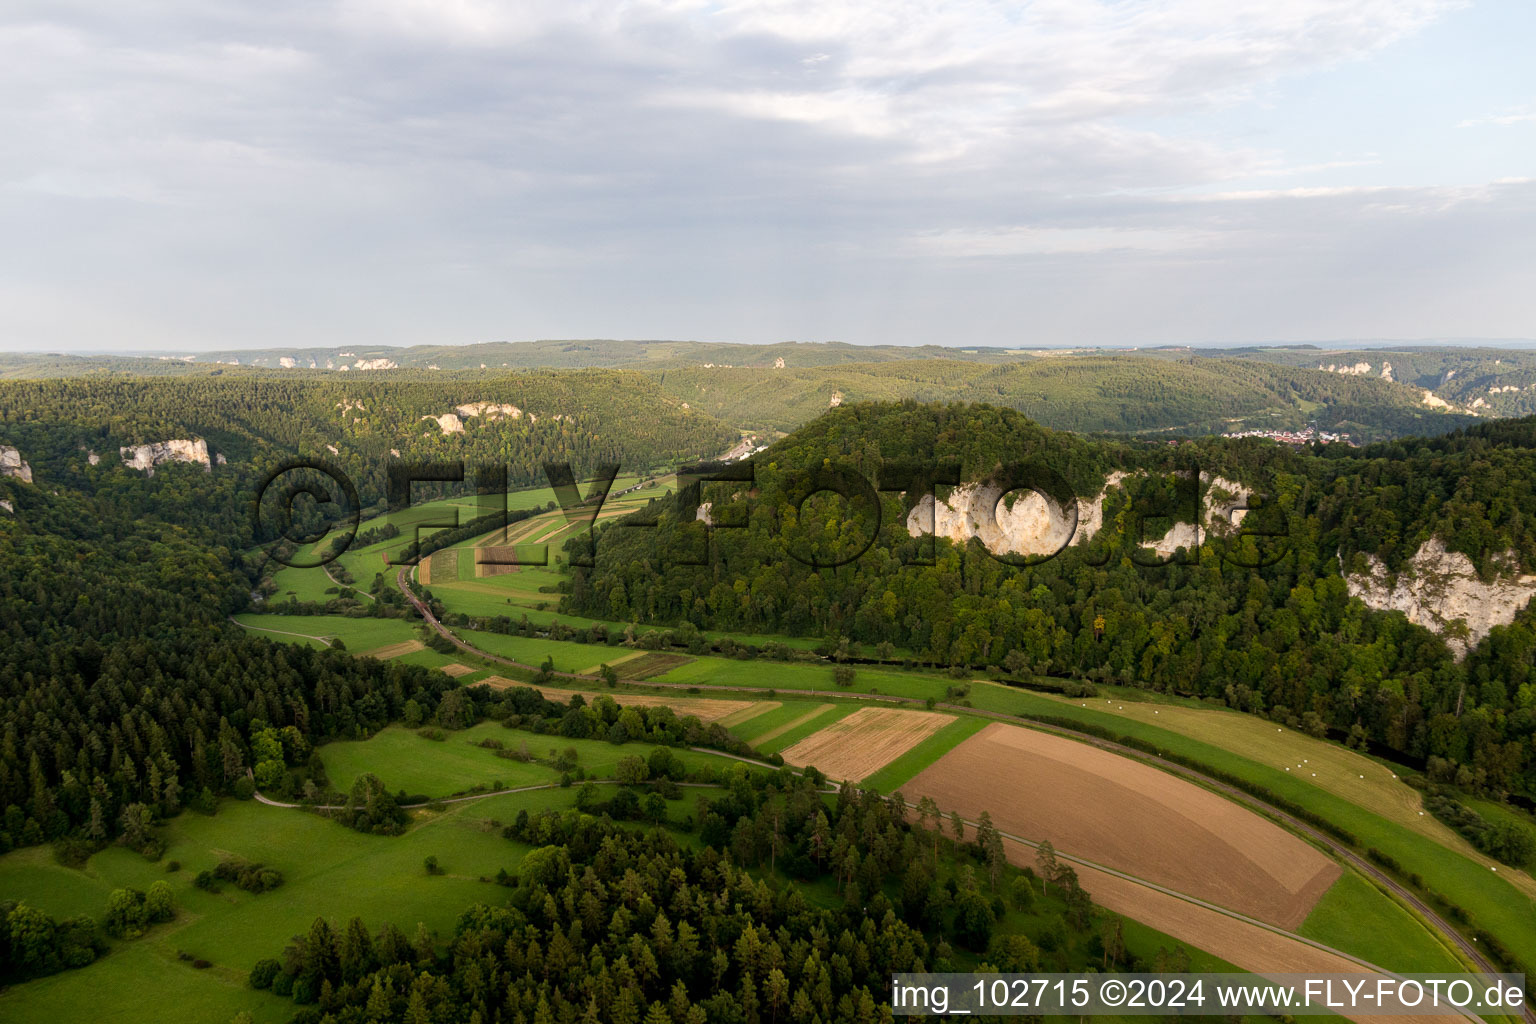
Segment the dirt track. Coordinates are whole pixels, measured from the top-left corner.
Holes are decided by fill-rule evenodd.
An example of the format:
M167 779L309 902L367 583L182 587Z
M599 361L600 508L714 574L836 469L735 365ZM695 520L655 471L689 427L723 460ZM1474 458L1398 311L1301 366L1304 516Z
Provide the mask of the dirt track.
M1146 765L1082 743L1010 725L994 723L961 744L903 787L906 794L933 796L941 806L972 818L987 809L1002 830L1035 839L1049 839L1057 848L1288 929L1298 928L1319 898L1341 874L1339 866L1316 849L1263 818L1211 792Z

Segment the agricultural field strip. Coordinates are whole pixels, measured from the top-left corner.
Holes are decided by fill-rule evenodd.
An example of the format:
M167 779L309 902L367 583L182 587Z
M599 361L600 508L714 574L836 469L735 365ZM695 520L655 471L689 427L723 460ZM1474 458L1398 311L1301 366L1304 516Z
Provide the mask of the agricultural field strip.
M954 720L953 715L903 709L866 707L819 730L780 752L786 763L801 767L814 765L831 778L857 780L872 774Z
M755 746L769 741L783 734L808 723L820 717L838 705L824 703L793 719L769 730L760 735L753 736L748 741Z
M1265 720L1231 711L1115 699L1110 707L1094 706L1100 713L1118 716L1232 750L1241 745L1243 755L1260 763L1278 763L1282 771L1318 769L1322 774L1316 785L1347 801L1420 834L1485 867L1502 870L1507 880L1530 896L1536 896L1536 880L1527 872L1499 864L1421 808L1420 795L1401 781L1390 767L1330 742L1290 730L1275 729ZM1087 706L1081 701L1043 693L1044 699L1070 706ZM1221 738L1212 735L1215 724L1227 733ZM1009 689L993 681L978 680L974 682Z
M1494 965L1481 951L1414 892L1331 836L1270 804L1238 788L1164 758L1148 755L1121 744L1099 739L1086 733L1041 723L1031 723L1030 727L1100 746L1104 749L1154 764L1162 769L1195 781L1284 824L1286 828L1328 849L1408 905L1434 929L1454 943L1462 955L1484 973L1498 973ZM396 574L396 583L429 624L453 643L474 653L484 654L462 641L435 618L404 584L403 571ZM922 699L883 694L859 695L813 689L799 691L806 696L847 697L905 704L926 703ZM943 703L934 706L965 714L974 714L1003 721L1019 722L1017 715ZM698 684L697 689L741 691L740 687ZM1524 1014L1525 1020L1536 1024L1536 1011L1527 1006ZM491 656L493 660L534 671L533 667ZM688 689L690 684L655 683L651 685Z
M1274 822L1211 791L1142 763L1090 745L1008 724L994 722L945 753L903 786L906 795L935 797L941 807L973 817L988 809L1000 829L1025 830L1066 850L1285 927L1298 928L1342 871L1335 861Z

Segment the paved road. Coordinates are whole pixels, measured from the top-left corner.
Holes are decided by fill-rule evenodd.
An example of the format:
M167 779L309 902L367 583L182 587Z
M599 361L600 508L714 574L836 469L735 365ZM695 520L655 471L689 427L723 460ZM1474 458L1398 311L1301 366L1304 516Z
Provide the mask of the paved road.
M1483 973L1499 973L1499 969L1482 952L1475 941L1465 937L1414 892L1327 833L1242 790L1184 765L1080 731L1026 720L1007 713L986 711L940 701L935 708L1010 722L1084 742L1120 755L1134 758L1218 792L1285 825L1321 845L1412 907L1428 924L1463 953ZM411 591L404 581L407 566L397 573L397 586L436 631L466 652L494 662L534 672L539 668L487 653L467 643L442 625ZM923 705L925 699L881 694L864 694L845 691L796 690L795 694ZM647 680L619 680L637 686L740 692L745 688L714 684L663 683ZM554 677L591 682L591 677L555 671ZM1536 1024L1536 1010L1527 1005L1523 1013L1526 1021Z

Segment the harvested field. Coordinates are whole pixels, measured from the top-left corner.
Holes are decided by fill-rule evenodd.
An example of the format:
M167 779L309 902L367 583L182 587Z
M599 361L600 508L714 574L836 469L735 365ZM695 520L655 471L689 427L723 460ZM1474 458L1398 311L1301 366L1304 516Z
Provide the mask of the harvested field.
M1341 873L1339 866L1311 846L1267 820L1215 794L1145 764L1079 742L998 722L982 730L926 769L903 788L909 797L932 796L942 809L974 818L987 809L1000 829L1034 840L1049 839L1058 849L1288 929L1295 929Z
M476 670L468 666L458 663L452 663L441 667L440 671L448 675L453 678L458 678L471 673Z
M762 744L806 723L832 709L836 705L830 704L821 704L810 711L759 736L753 737L752 741L754 745Z
M874 772L953 720L952 715L888 708L862 708L853 714L816 732L781 752L786 762L798 767L813 766L834 779L860 780Z
M513 546L489 546L475 549L475 577L480 578L488 578L516 572L518 568L518 549Z
M425 645L421 641L411 640L391 644L360 652L358 656L372 657L381 660L390 660L425 649Z
M695 659L686 656L656 652L652 652L627 664L625 671L621 674L623 678L634 679L643 679L664 674L680 666L691 662Z

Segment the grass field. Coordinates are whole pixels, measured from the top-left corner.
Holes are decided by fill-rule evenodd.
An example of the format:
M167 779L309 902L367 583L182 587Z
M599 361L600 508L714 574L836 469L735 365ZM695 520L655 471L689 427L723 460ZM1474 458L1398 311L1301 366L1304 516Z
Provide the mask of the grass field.
M856 709L852 704L836 705L813 701L785 701L777 709L731 728L731 732L764 753L771 753L785 745L784 738L795 732L789 744L829 722L831 712L841 710L845 715Z
M523 850L486 828L478 806L463 804L401 837L364 836L311 814L227 800L212 818L185 813L163 830L170 844L164 860L179 860L185 867L174 875L119 847L94 856L83 873L56 866L45 849L26 850L0 858L0 889L56 915L88 909L99 918L109 890L126 885L143 888L159 877L171 882L183 911L177 919L136 942L120 944L98 964L10 989L0 997L0 1018L18 1021L78 1020L201 1024L226 1021L241 1007L255 1006L258 1021L275 1023L292 1016L288 1002L249 991L244 977L258 958L278 955L289 937L305 930L317 915L341 921L361 912L374 928L388 919L411 933L418 922L446 934L460 908L474 901L497 898L499 891L475 879L516 865ZM283 887L256 897L228 887L215 896L190 885L196 872L212 867L225 851L274 866L286 875ZM428 879L421 866L428 854L439 856L449 875ZM214 968L199 972L175 957L182 950L214 962Z
M1346 871L1318 902L1298 930L1299 934L1347 951L1391 970L1405 973L1465 970L1460 960L1438 940L1413 914L1376 888L1368 879L1353 871Z
M504 788L558 781L558 774L546 767L497 757L494 751L474 745L490 737L515 750L525 744L532 755L542 757L551 749L576 749L579 763L589 778L610 778L620 757L632 754L647 755L655 746L641 743L617 746L601 740L576 740L509 729L493 722L484 722L465 730L451 733L442 741L429 740L402 726L389 726L368 740L332 742L318 748L334 787L345 792L360 773L373 771L391 790L437 797L500 781ZM673 753L691 767L730 763L720 756L676 749Z
M296 616L244 613L235 617L246 628L259 631L273 639L284 642L305 642L302 637L343 640L349 652L356 653L417 639L414 625L406 619L354 618L339 616ZM309 646L321 646L316 640Z
M133 942L119 942L96 964L0 991L0 1020L22 1022L98 1021L113 1024L223 1024L242 1009L251 1010L258 1024L278 1024L294 1015L292 1002L248 989L245 976L258 958L279 955L290 936L304 932L317 916L341 923L361 915L372 931L388 920L412 935L418 923L446 938L460 910L477 901L503 902L505 890L478 879L515 868L527 848L502 839L493 823L511 821L518 811L570 806L577 791L559 788L447 805L439 812L417 811L414 827L400 837L365 836L307 812L225 799L211 818L187 811L161 828L169 849L157 864L117 846L96 854L81 871L58 866L47 847L34 847L0 856L0 894L25 901L57 917L85 913L100 919L110 890L126 885L143 889L159 878L171 883L181 909L177 918ZM333 773L351 756L389 780L390 767L442 761L442 784L461 788L465 781L447 781L459 759L453 744L480 735L472 728L438 744L395 729L369 741L320 748ZM286 879L280 889L255 897L228 886L216 895L194 888L191 879L230 852L281 869ZM493 724L476 728L504 738L527 736L535 752L546 742L579 747L584 766L609 773L620 755L649 752L649 745L572 741L517 732ZM669 801L669 820L679 821L692 810L698 791L687 791L682 799ZM464 748L485 755L506 777L522 766L466 744ZM211 961L214 967L199 971L177 958L179 950ZM421 866L428 855L436 856L447 874L429 878ZM677 751L685 760L730 763L707 755ZM174 859L184 866L168 874L165 865ZM684 844L697 844L696 836L677 835Z

